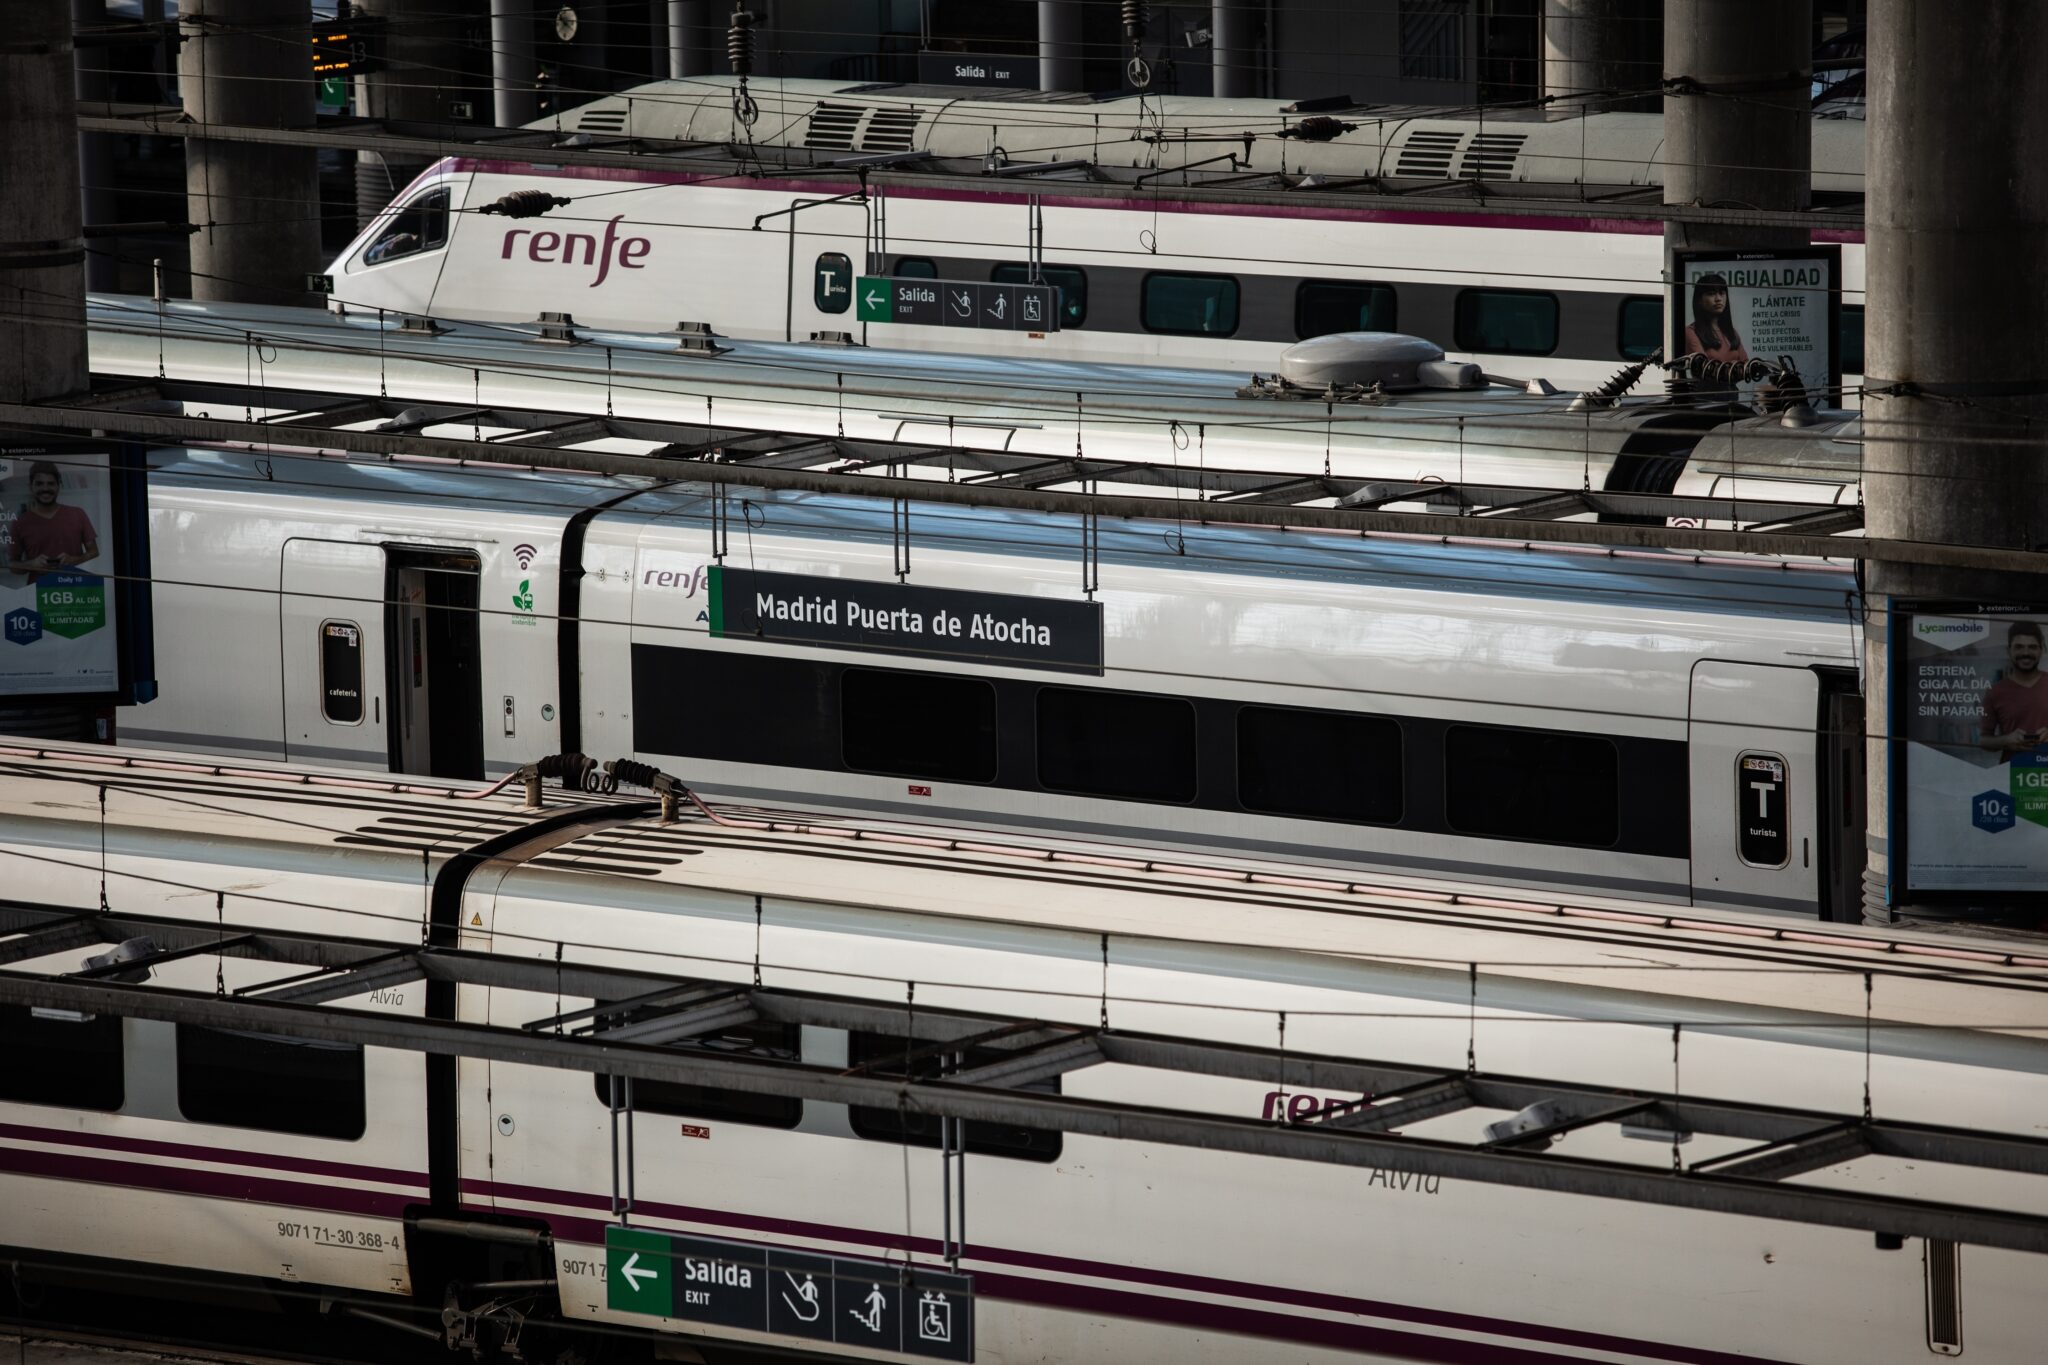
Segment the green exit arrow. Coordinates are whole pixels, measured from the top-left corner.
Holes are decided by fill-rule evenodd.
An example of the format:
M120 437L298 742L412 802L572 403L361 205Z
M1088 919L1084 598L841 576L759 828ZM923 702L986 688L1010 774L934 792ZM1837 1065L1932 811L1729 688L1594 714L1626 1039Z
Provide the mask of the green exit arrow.
M893 293L891 280L885 277L860 277L856 284L856 296L858 308L858 320L862 322L887 322L893 320Z
M662 1234L613 1226L606 1228L607 1305L609 1309L669 1317L673 1310L671 1275L672 1259L668 1238Z

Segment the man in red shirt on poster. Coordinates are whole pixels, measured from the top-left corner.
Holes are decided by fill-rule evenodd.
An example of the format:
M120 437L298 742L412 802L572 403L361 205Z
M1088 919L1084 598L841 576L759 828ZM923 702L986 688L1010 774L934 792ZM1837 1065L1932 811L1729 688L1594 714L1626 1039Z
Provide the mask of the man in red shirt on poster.
M2014 621L2008 631L2008 669L1983 695L1979 746L2000 752L2000 762L2009 762L2014 753L2030 750L2048 741L2048 685L2040 669L2043 650L2043 629L2033 621Z
M96 532L83 509L59 503L62 475L54 464L41 460L30 467L30 499L11 524L7 567L35 582L40 573L79 565L95 558L99 554Z

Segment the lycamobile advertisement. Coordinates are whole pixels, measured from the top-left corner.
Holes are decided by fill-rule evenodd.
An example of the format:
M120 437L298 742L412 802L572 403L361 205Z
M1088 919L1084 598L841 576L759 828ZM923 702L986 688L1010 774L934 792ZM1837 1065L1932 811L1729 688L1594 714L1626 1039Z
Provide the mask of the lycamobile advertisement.
M117 687L118 647L113 623L114 593L102 574L112 569L110 468L107 454L68 452L45 454L10 453L0 460L0 535L5 541L5 572L0 574L0 696L109 692Z
M2003 606L1905 612L1900 677L1895 681L1903 704L1908 891L2040 892L2048 889L2048 674L2042 673L2048 611Z

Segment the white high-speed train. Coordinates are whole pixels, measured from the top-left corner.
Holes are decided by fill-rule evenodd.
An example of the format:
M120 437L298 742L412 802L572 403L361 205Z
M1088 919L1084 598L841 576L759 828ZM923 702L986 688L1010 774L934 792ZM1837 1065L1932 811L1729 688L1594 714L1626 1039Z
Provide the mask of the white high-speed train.
M382 965L335 1003L371 1022L486 1025L523 1037L622 1025L698 1057L732 1053L825 1077L902 1075L910 1048L902 1007L974 1015L1317 1059L1377 1059L1453 1083L1512 1075L1789 1109L1793 1120L1852 1129L1867 1096L1880 1118L2010 1138L2002 1172L1869 1157L1807 1172L1786 1199L1837 1192L1972 1206L2009 1226L2048 1207L2021 1156L2048 1101L2041 961L2010 944L1847 929L1803 933L1751 918L1432 898L1215 859L1178 868L1040 841L917 837L900 826L744 812L662 826L640 806L553 794L537 813L507 793L148 755L0 748L0 863L12 903L0 907L0 984L78 971L103 924L169 951L131 1001L172 989L211 1011L266 989L330 1000L319 966L358 957ZM965 1161L944 1166L915 1082L886 1107L642 1080L620 1117L602 1075L268 1033L255 1026L0 1006L0 1243L18 1286L140 1267L184 1293L253 1289L445 1328L450 1343L512 1339L529 1362L590 1358L592 1337L547 1331L554 1317L608 1328L607 1349L775 1346L844 1354L809 1328L821 1300L802 1295L772 1334L758 1315L719 1326L650 1310L639 1277L691 1274L667 1237L709 1238L692 1289L744 1289L737 1268L766 1254L843 1258L837 1313L864 1314L901 1265L971 1276L973 1301L955 1297L951 1356L996 1365L1393 1361L1830 1362L1911 1365L1934 1352L2013 1362L2038 1353L2040 1260L2018 1251L1918 1241L1888 1252L1870 1232L1071 1131L968 1122ZM1228 1071L1076 1061L1040 1084L1063 1099L1304 1131L1402 1097L1311 1085L1276 1090ZM1702 1121L1686 1146L1630 1140L1609 1118L1568 1134L1556 1154L1649 1174L1751 1147ZM454 984L401 969L422 941L529 968L525 984ZM1400 1123L1399 1142L1470 1153L1500 1109L1439 1105ZM576 984L588 968L634 973L646 996L595 999ZM1011 1060L1025 1036L984 1025L966 1061ZM284 943L294 933L344 941L318 954ZM659 1017L665 999L719 1010Z
M542 125L586 142L701 146L627 168L539 167L517 156L448 158L427 169L330 265L334 306L463 319L530 321L545 309L600 327L655 331L689 319L741 339L801 340L817 332L848 332L879 345L1036 358L1135 359L1236 370L1269 368L1285 344L1334 331L1401 331L1431 337L1457 357L1506 373L1538 365L1559 385L1585 387L1665 342L1661 222L1627 216L1626 199L1661 184L1662 117L1560 110L1474 114L1408 107L1301 113L1272 101L1068 96L790 80L754 83L761 116L750 129L735 122L729 80L659 82L591 103ZM870 274L976 283L1041 279L1061 289L1059 326L1013 331L860 320L853 282ZM1813 122L1814 191L1822 198L1862 193L1863 123L1819 118ZM1864 263L1860 227L1819 227L1813 239L1843 245L1843 380L1861 370ZM866 197L832 159L874 160ZM491 216L523 194L541 217ZM794 149L770 168L750 148Z
M723 502L705 485L431 464L196 450L152 455L150 493L159 700L121 714L121 733L134 742L449 776L482 776L562 749L631 755L678 772L707 793L1244 853L1327 865L1852 919L1860 917L1862 712L1856 584L1838 566L1137 521L1086 528L1075 518L912 503L906 525L886 500L735 490Z

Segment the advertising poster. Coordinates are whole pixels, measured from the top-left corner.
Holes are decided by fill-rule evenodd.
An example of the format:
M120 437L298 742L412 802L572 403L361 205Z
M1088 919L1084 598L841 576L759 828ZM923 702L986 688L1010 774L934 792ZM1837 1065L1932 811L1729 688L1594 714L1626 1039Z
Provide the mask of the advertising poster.
M0 575L0 697L111 693L118 687L120 666L115 593L107 575L113 572L114 539L112 474L109 454L66 449L41 451L16 448L0 450L0 541L4 541L5 563Z
M1788 360L1797 370L1811 402L1832 401L1840 385L1838 345L1840 260L1839 247L1816 247L1800 253L1674 253L1671 357L1700 354L1713 361L1742 363L1755 358L1774 363ZM1746 382L1733 386L1742 401L1754 401L1762 384ZM1695 384L1695 392L1713 390L1712 384Z
M1969 605L1908 609L1897 614L1896 734L1903 738L1906 889L1910 892L2038 893L2048 888L2048 677L2043 671L2048 609Z

